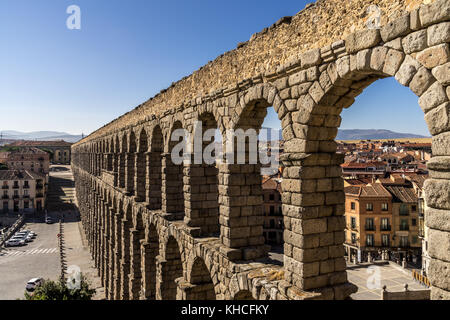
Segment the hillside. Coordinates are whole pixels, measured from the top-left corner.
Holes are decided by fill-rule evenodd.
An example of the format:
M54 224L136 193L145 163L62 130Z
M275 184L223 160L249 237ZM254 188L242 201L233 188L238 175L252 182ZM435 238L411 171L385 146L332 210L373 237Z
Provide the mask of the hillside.
M394 132L389 130L381 129L343 129L339 131L336 140L374 140L393 139L412 138L417 139L428 138L428 137L420 135L408 133L402 133Z

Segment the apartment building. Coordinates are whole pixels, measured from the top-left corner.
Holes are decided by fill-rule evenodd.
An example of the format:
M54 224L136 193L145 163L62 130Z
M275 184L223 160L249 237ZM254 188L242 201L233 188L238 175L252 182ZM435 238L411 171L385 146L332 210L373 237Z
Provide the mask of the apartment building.
M368 261L369 255L373 258L380 257L382 250L386 250L391 247L393 236L392 217L392 195L380 184L367 184L348 186L344 188L346 199L345 203L346 233L345 247L347 252L348 257L359 262Z
M49 172L50 158L48 153L37 148L33 147L7 147L3 149L5 151L0 151L0 162L6 165L9 170L26 170L32 172L36 172L44 174L48 174Z
M392 185L384 187L393 195L392 205L393 205L392 213L395 229L394 229L392 258L402 262L404 258L408 262L416 264L420 263L421 257L421 241L419 238L419 213L418 198L412 186L402 185Z
M26 170L0 170L1 201L0 214L17 213L31 213L43 210L45 206L46 187L48 176L39 173Z
M281 188L281 179L276 177L263 177L262 185L263 199L264 225L263 230L266 243L272 245L279 245L283 243L283 220L282 211Z
M9 146L22 147L33 147L49 152L50 156L50 162L54 164L70 164L71 158L71 149L72 143L67 142L62 140L58 141L32 141L20 140L10 144Z

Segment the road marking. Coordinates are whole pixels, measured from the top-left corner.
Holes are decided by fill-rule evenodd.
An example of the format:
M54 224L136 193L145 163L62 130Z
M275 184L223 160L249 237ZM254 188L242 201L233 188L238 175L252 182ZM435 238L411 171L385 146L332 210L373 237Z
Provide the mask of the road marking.
M26 255L52 254L57 252L57 248L45 248L43 249L32 249L24 251L14 250L2 252L2 255L0 255L1 256L15 256Z

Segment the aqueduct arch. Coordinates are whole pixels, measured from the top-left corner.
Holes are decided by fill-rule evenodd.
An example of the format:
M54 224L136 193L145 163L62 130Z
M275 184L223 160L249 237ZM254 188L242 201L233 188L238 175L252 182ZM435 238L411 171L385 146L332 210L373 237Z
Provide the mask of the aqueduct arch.
M340 165L344 159L336 153L336 135L342 109L352 106L355 97L374 81L384 77L393 77L416 93L432 136L433 159L427 164L431 175L425 184L427 239L431 258L429 274L433 299L449 299L450 228L448 223L450 208L450 48L450 1L436 0L427 5L420 5L421 0L381 3L381 9L393 17L382 16L382 29L366 29L360 8L366 8L376 1L354 0L342 2L321 0L292 17L285 18L194 73L127 114L98 130L72 147L72 163L83 224L95 263L102 277L109 299L202 298L211 296L211 282L217 299L249 298L266 299L346 299L356 288L347 281L344 253L344 196ZM285 146L282 192L284 227L284 264L280 267L267 260L262 231L256 168L245 165L219 164L216 171L202 164L198 167L173 166L170 157L171 145L170 134L175 128L184 128L193 134L195 120L204 119L207 126L219 128L221 132L238 127L258 127L266 106L273 106L281 121ZM208 181L207 202L197 187L203 181ZM198 283L192 272L194 266L202 280ZM217 200L214 191L214 173L217 178ZM322 19L324 31L318 27L317 20ZM351 24L359 31L350 33ZM298 33L299 27L311 32Z

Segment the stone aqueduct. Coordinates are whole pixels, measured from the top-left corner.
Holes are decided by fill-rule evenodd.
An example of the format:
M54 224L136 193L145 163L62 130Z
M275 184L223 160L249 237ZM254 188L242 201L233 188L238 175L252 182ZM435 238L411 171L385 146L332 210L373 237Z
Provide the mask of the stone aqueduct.
M450 91L450 0L441 0L426 4L415 1L323 1L309 6L294 17L284 18L237 48L172 86L144 104L95 132L72 147L72 166L75 177L79 208L92 255L109 299L345 299L356 289L347 279L344 251L344 197L340 165L344 159L336 151L335 139L341 120L340 111L351 106L356 96L377 79L394 77L417 95L432 137L433 158L429 163L430 179L425 183L427 240L431 261L429 275L432 285L432 299L450 299ZM218 128L221 132L233 128L260 128L268 106L273 106L282 123L285 152L283 156L282 209L284 217L284 262L282 266L267 258L267 248L264 244L260 169L259 165L175 165L169 156L174 144L169 139L172 130L184 128L192 132L194 120L203 120L203 127ZM367 29L358 20L356 32L350 33L345 26L334 26L343 40L313 41L314 33L309 21L318 15L330 21L337 17L347 25L371 4L377 4L383 12L395 12L393 19L384 20L381 29ZM245 71L231 68L228 73L221 69L231 65L239 60L248 67ZM289 37L303 22L306 31L298 38ZM263 48L263 59L256 54L255 48ZM308 41L309 49L301 45Z

